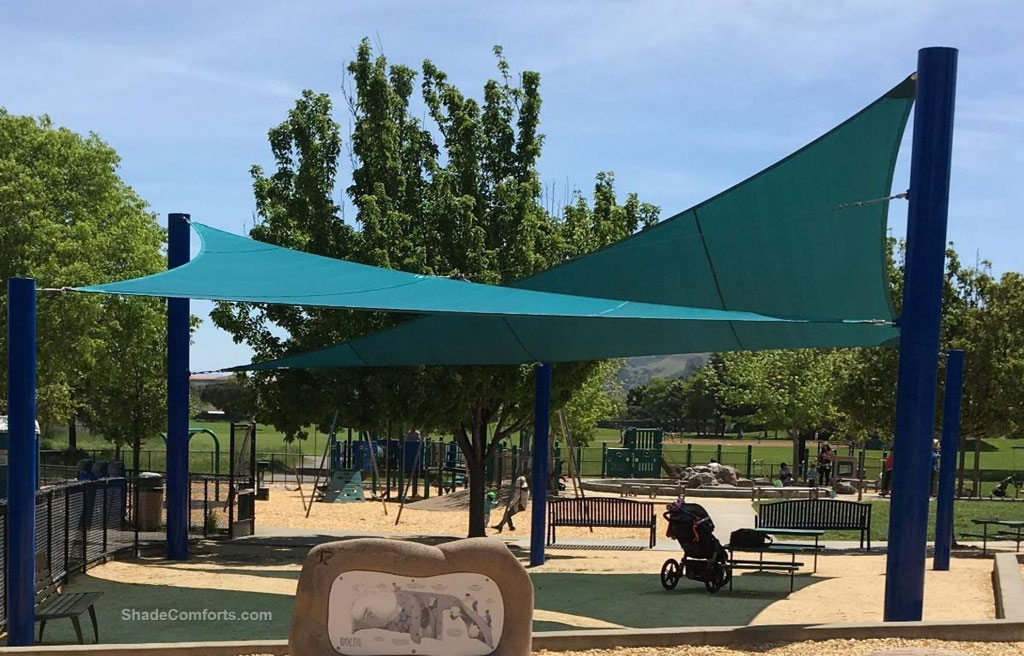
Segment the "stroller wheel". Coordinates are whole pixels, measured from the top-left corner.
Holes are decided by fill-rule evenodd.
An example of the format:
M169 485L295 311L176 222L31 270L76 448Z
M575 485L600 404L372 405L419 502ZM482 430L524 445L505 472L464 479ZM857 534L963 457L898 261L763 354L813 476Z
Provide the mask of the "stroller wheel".
M661 583L666 590L671 590L675 588L681 577L681 568L679 563L674 559L667 559L663 565L661 572Z
M715 593L722 588L729 584L732 574L730 567L725 563L724 558L725 553L723 549L714 562L709 563L709 578L705 582L705 586L708 592Z

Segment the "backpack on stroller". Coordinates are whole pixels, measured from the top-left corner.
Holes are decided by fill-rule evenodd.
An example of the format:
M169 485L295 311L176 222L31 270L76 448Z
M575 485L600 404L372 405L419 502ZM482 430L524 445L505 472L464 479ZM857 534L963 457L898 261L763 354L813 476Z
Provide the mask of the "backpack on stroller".
M701 505L677 501L667 506L667 510L663 515L668 523L667 537L676 539L684 550L684 556L681 562L671 558L664 563L661 573L661 583L666 590L674 589L683 576L692 580L703 582L709 592L714 593L729 583L731 576L727 552L713 534L714 524L706 510Z

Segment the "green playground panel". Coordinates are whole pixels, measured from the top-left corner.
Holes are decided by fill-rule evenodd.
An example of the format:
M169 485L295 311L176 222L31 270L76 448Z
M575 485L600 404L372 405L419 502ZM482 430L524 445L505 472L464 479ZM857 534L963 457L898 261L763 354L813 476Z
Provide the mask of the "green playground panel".
M364 500L362 480L360 470L334 470L326 491L323 500L330 503L344 503Z

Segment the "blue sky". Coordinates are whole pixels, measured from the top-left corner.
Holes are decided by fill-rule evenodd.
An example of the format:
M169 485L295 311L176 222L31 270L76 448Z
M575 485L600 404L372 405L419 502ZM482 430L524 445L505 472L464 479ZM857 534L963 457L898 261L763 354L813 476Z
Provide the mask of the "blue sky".
M544 152L540 170L546 183L589 191L596 170L614 170L619 192L635 191L670 215L713 194L784 156L863 107L913 70L918 47L947 44L961 49L949 235L965 260L990 259L996 271L1024 270L1022 223L1024 151L1024 3L977 0L969 3L904 0L900 2L597 2L310 2L0 2L0 105L19 114L49 114L58 124L99 134L121 153L122 175L165 221L166 212L187 211L197 220L239 233L254 222L249 166L270 163L265 131L281 120L303 88L332 93L339 102L344 66L362 36L372 36L391 60L415 66L430 57L465 91L474 94L495 71L490 47L501 43L514 69L542 73ZM196 302L192 309L206 319L192 351L192 369L203 370L247 362L249 353L205 318L210 305ZM906 203L894 203L889 221L896 236L904 234ZM907 187L909 142L905 142L894 190Z

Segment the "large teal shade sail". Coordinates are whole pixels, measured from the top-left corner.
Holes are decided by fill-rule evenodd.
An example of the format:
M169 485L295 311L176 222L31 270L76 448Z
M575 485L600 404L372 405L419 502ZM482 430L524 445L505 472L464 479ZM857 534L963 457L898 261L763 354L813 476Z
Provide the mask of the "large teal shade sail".
M538 316L542 317L706 321L791 321L747 312L724 311L718 308L698 308L576 296L488 285L386 269L310 254L252 240L198 223L191 224L202 240L200 254L186 265L142 278L78 288L82 292L135 295L419 313L440 313L462 315Z
M429 316L331 347L237 368L243 370L425 364L508 364L535 361L573 361L629 356L714 351L822 347L870 347L895 343L900 335L894 326L886 266L886 222L896 158L915 92L912 76L848 120L796 152L733 187L634 236L511 285L521 289L676 306L750 312L760 315L804 318L795 322L738 321L710 322L698 318L664 323L641 318L617 321L580 317L505 316Z

